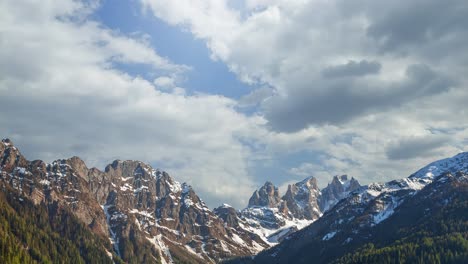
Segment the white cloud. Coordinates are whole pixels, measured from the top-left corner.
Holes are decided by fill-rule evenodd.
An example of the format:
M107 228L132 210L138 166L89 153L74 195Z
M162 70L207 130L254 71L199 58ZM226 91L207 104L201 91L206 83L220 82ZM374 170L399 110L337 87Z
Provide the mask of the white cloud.
M259 99L263 116L269 126L278 132L258 131L256 144L262 146L269 155L304 152L312 160L298 165L288 172L304 176L310 172L330 175L345 173L367 182L403 177L434 159L450 156L467 149L466 122L468 91L468 81L464 74L468 69L466 57L468 10L467 1L458 0L447 3L436 1L392 1L384 4L366 0L356 2L311 0L287 1L245 1L244 9L234 10L226 0L204 1L203 6L191 1L141 0L142 4L156 16L172 25L191 31L195 37L205 40L214 58L223 61L243 82L271 86L274 90L268 99L254 91L243 99ZM433 146L431 153L414 152L409 160L392 160L388 158L386 149L391 143L414 137L429 137L434 129L441 131L442 136L454 139ZM320 167L313 172L309 164ZM333 67L332 74L322 74ZM213 25L207 27L207 20Z
M250 150L241 143L241 139L249 134L248 130L256 126L257 121L235 111L236 102L223 96L201 95L188 96L181 92L158 90L158 86L172 86L176 89L174 78L189 67L175 64L157 54L144 38L136 38L113 31L86 17L91 12L88 7L75 1L48 1L21 3L14 1L3 1L1 5L0 26L0 54L1 68L0 87L0 112L1 134L12 138L30 159L44 159L48 161L78 155L84 158L90 166L103 166L115 158L126 159L137 159L148 162L167 170L177 179L190 182L205 200L211 205L224 201L240 206L245 203L252 190L252 180L247 167ZM153 83L141 78L128 75L115 67L115 62L144 64L163 74ZM37 10L34 14L25 14L29 10Z

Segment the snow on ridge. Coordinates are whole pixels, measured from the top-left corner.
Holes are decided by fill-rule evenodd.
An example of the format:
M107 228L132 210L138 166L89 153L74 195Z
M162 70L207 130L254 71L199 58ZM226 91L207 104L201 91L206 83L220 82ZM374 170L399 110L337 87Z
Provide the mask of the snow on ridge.
M109 213L108 209L111 207L115 207L112 205L101 205L101 209L102 208L104 212L106 217L106 221L110 235L109 239L111 243L114 247L114 249L119 257L120 256L121 256L119 248L119 240L116 235L111 226L110 221L112 217Z
M176 193L180 192L182 191L182 187L180 183L174 180L173 179L172 183L168 181L167 180L167 185L168 185L171 191L171 192Z
M171 254L168 247L167 246L164 242L160 233L159 235L155 236L152 238L151 238L146 237L146 239L150 241L160 253L160 257L161 263L166 264L173 264L174 262ZM163 255L164 255L169 259L167 260L165 259Z
M462 152L450 158L443 159L433 162L419 170L410 176L410 178L428 179L432 180L437 177L446 172L454 173L458 171L468 172L468 152Z
M401 204L401 200L400 200L393 196L391 196L391 202L387 203L384 203L384 208L375 215L373 216L373 220L374 224L378 224L386 219L392 215L393 215L395 209Z
M241 211L242 217L239 223L241 228L250 232L257 234L263 241L271 246L278 244L281 237L285 235L293 229L300 230L314 222L313 220L300 219L294 218L288 218L279 212L278 208L256 207L248 207ZM279 223L284 223L280 226L276 227L274 226Z

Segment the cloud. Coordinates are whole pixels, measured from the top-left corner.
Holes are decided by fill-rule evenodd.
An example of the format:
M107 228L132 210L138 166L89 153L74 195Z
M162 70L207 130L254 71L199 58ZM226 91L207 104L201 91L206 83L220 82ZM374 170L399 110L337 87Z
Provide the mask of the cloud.
M390 143L386 149L386 154L389 159L394 160L406 160L416 158L431 156L436 153L437 149L443 146L448 144L452 141L451 137L444 136L430 135L432 136L420 137L411 137L400 139L399 141Z
M271 88L267 87L263 87L254 90L248 94L243 96L239 99L239 105L244 107L251 106L255 106L262 103L263 101L272 96L274 91Z
M287 183L311 175L318 176L324 184L335 174L347 174L367 183L405 177L434 160L451 156L467 149L464 128L457 133L443 132L444 136L453 140L411 158L411 163L404 159L392 159L387 155L388 147L404 138L426 138L430 128L436 127L446 131L466 126L466 101L468 97L468 79L463 77L468 69L466 47L468 43L466 21L468 14L466 1L453 1L441 3L437 1L392 1L384 4L369 0L357 1L247 1L246 10L233 10L226 4L218 4L228 16L207 12L194 16L184 13L183 9L196 4L184 3L176 7L167 5L162 1L144 0L146 7L153 6L154 15L166 21L167 14L173 14L170 24L181 27L192 32L196 38L205 40L214 58L222 61L242 80L248 83L266 84L274 90L271 96L261 99L261 113L272 130L258 137L257 144L264 144L268 153L274 153L267 161L284 165L289 163L274 159L279 156L291 162L290 154L301 153L293 166L278 175L269 174L270 181ZM223 21L223 27L203 27L201 21ZM183 21L176 18L184 17Z
M414 102L422 97L436 96L450 87L463 88L459 84L463 71L467 69L465 47L468 42L465 34L468 14L468 3L455 0L445 3L438 1L393 1L384 5L367 0L350 3L343 1L247 1L245 9L234 9L225 1L205 1L198 7L198 3L180 0L177 5L161 0L143 0L142 5L156 16L172 25L179 26L192 32L195 37L205 40L212 53L212 57L222 61L246 83L266 84L276 90L272 97L262 102L263 112L271 127L279 131L288 132L325 124L345 124L354 119L382 112ZM405 87L409 96L401 94Z
M270 125L274 130L283 131L295 131L303 129L312 124L340 124L348 122L354 118L378 111L389 109L411 101L447 91L454 85L454 81L445 76L441 76L425 65L410 65L407 69L403 79L393 83L389 83L374 79L358 80L317 81L309 86L302 87L295 90L290 90L286 96L278 96L271 98L263 104L265 115Z
M255 117L250 118L235 111L237 102L222 96L199 94L190 96L171 91L157 90L158 86L174 86L173 78L190 67L176 64L156 53L147 40L138 37L125 35L107 28L103 25L89 18L90 10L86 4L75 1L48 1L21 3L14 1L4 1L1 5L0 25L0 37L6 41L0 42L1 73L0 82L0 134L13 139L29 159L43 159L50 161L75 155L81 156L89 166L101 167L115 159L135 159L150 163L167 171L178 180L189 182L212 207L223 201L242 207L253 189L253 180L248 171L248 160L252 151L241 142L250 135L250 129L256 129L258 121ZM130 75L118 69L115 64L141 64L149 66L157 77L155 82Z
M167 76L159 76L161 77L157 77L153 82L156 87L166 90L169 90L175 87L175 79Z
M326 68L322 71L323 76L327 78L334 78L352 76L361 76L371 74L377 74L381 68L381 64L375 61L362 60L358 62L351 60L345 64L330 66Z
M399 1L388 3L385 8L373 9L375 13L367 13L372 17L373 23L367 28L367 34L378 41L379 48L385 52L397 51L407 55L409 50L417 50L422 44L423 48L432 46L431 42L444 42L462 38L466 35L468 20L467 16L468 10L468 5L466 1L458 0L452 0L447 2L433 1L424 1L419 0L403 4Z

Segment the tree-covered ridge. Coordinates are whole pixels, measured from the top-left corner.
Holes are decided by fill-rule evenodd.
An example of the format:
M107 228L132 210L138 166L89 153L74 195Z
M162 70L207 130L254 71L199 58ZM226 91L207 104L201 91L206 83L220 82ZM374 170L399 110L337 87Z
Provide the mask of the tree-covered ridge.
M8 192L0 192L0 263L105 263L120 263L121 261L117 256L113 255L111 260L108 252L112 252L110 243L92 233L88 228L69 212L52 204L48 206L43 204L35 205L27 199L22 199L7 191Z
M421 237L414 239L405 239L397 241L388 246L380 248L376 248L374 244L370 243L365 245L355 252L345 255L334 263L422 263L468 263L468 242L467 237L459 233L453 233L435 237L426 236L422 235Z
M335 263L451 263L468 263L468 182L463 182L454 181L437 189L426 189L421 192L419 199L413 199L402 205L398 217L393 217L375 228L374 242L365 244L353 252L349 253L335 261Z

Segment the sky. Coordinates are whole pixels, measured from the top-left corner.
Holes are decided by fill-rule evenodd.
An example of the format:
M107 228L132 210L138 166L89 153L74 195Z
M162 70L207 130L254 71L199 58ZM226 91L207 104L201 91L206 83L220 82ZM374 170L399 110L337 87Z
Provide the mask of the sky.
M416 0L412 1L336 0L132 0L125 1L68 0L5 0L0 2L0 137L12 139L29 160L42 159L48 162L79 155L90 167L102 168L116 159L141 160L166 171L180 182L188 182L211 208L226 202L243 209L254 190L268 180L284 190L287 185L309 176L317 177L320 187L325 187L334 175L345 174L354 177L364 184L406 177L429 162L468 150L468 2L464 0Z

